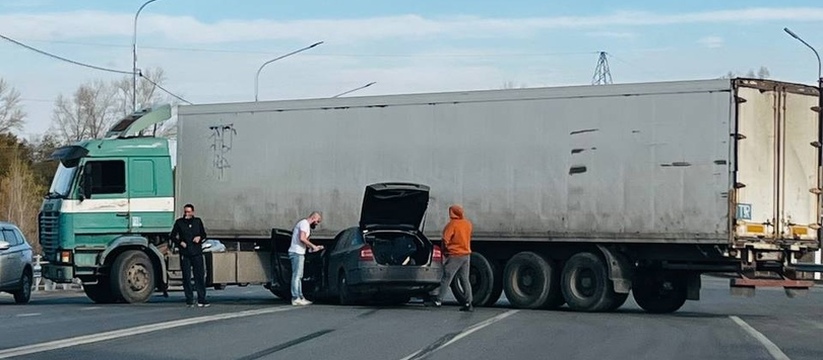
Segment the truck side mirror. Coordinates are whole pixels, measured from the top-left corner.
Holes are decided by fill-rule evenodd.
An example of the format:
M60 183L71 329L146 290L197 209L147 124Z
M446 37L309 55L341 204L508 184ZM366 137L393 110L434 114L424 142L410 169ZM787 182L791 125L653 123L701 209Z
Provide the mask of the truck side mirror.
M80 199L81 201L87 198L91 199L92 195L92 191L93 177L92 168L91 164L86 164L83 169L83 174L80 180Z

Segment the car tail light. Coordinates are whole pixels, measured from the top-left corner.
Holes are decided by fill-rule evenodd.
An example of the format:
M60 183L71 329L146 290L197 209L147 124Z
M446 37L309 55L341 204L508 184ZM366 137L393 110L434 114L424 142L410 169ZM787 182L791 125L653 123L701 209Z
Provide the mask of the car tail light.
M374 255L372 250L370 246L368 245L364 245L360 250L359 260L362 261L373 261L374 259Z
M440 247L436 245L433 247L433 251L432 260L435 261L442 261L442 252Z

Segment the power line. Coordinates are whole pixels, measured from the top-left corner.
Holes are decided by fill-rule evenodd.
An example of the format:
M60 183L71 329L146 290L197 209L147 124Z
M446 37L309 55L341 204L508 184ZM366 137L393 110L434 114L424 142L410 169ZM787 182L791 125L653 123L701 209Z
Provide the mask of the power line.
M393 54L389 53L375 54L353 53L333 53L315 52L300 56L331 57L376 57L421 58L430 57L434 58L439 57L506 57L533 56L537 57L548 56L560 56L583 55L597 54L597 51L586 51L582 52L557 52L535 53L476 53L454 54ZM279 53L271 51L240 50L205 48L175 47L153 46L141 46L138 48L157 50L194 52L205 52L239 54L253 54L270 55ZM130 47L130 45L108 43L86 42L51 40L29 40L34 42L101 47Z
M189 104L193 106L193 103L167 90L157 83L145 76L141 73L139 73L139 76L143 79L147 81L163 91L179 100Z
M0 34L0 38L1 38L30 50L52 58L71 63L80 66L102 71L115 73L126 74L130 75L133 73L129 71L124 71L100 67L98 66L87 64L72 60L40 50Z
M70 63L76 65L102 71L123 74L132 75L134 72L105 68L80 62L62 57L30 46L1 34L0 33L0 38L4 39L12 43L23 47L27 49L52 58ZM147 77L145 77L141 72L137 72L139 76L171 96L189 104L193 104L161 86Z

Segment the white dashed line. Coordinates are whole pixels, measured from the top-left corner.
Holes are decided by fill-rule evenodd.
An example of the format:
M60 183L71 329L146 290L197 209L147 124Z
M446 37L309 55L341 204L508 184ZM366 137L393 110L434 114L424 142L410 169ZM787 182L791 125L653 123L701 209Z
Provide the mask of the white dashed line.
M518 312L518 310L511 310L468 327L447 341L435 347L431 348L429 347L421 349L403 358L403 360L421 359L454 343L471 334L510 316Z
M13 348L0 350L0 359L16 357L93 343L164 330L185 326L209 322L239 318L286 311L296 309L296 307L275 307L270 308L229 313L191 318L146 325L88 335Z
M25 313L23 314L18 314L17 317L28 317L39 316L42 314L40 313Z
M772 356L775 360L790 360L790 358L775 344L764 335L755 329L737 316L729 316L729 318L740 326L744 330L753 337L761 343Z

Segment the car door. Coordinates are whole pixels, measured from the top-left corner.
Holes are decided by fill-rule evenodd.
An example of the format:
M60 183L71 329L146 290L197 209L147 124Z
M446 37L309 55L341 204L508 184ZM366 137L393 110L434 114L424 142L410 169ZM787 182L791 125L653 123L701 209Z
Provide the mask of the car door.
M23 268L22 259L23 254L22 239L18 239L14 231L10 228L5 228L1 231L5 240L10 244L10 248L4 251L2 272L4 275L4 287L11 287L16 286L18 281L21 277Z
M10 276L9 274L11 269L10 256L9 254L14 250L10 247L9 249L4 250L0 250L0 289L6 288L9 284L9 280ZM0 227L0 241L8 241L11 245L11 242L6 239L3 232L4 228Z

